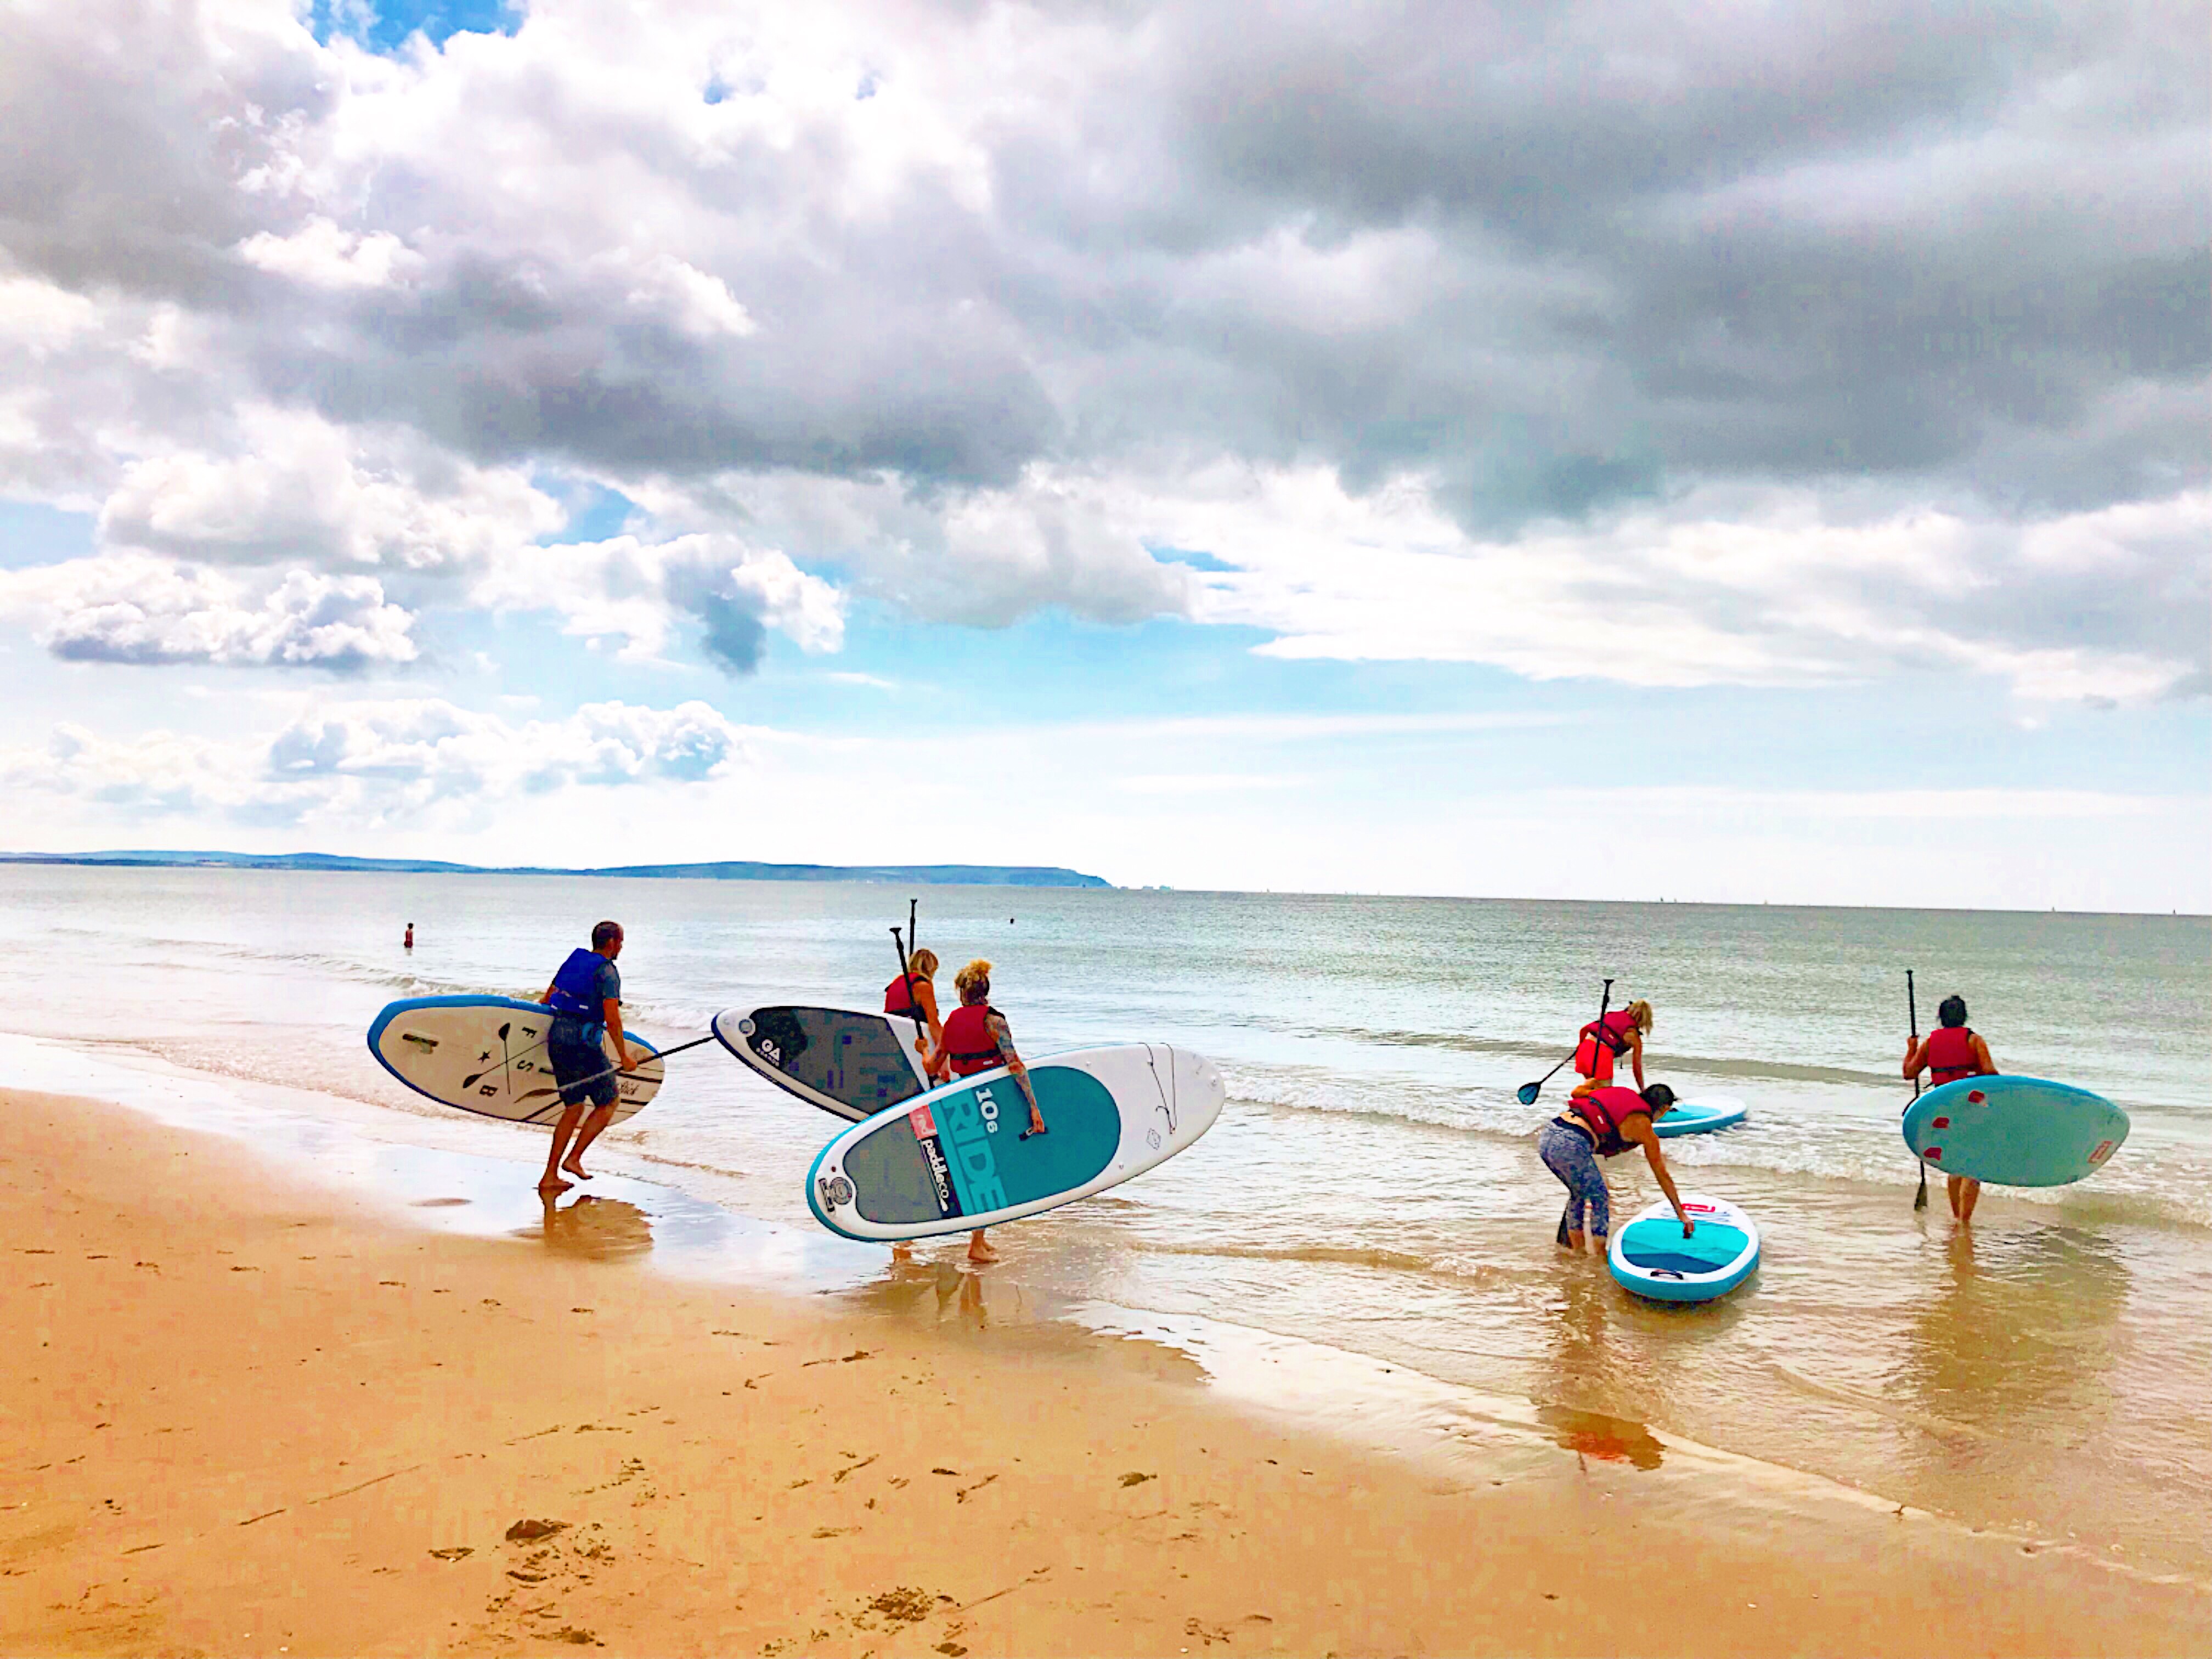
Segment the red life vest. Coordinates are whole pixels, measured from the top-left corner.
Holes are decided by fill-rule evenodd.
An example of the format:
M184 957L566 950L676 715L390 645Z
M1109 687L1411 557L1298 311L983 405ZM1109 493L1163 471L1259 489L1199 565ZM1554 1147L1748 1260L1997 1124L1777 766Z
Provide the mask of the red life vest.
M1574 1068L1581 1076L1609 1079L1613 1073L1614 1056L1627 1052L1630 1046L1627 1033L1634 1028L1634 1017L1626 1008L1608 1012L1601 1021L1592 1021L1582 1028L1573 1061Z
M971 1075L1006 1064L1005 1056L988 1024L988 1018L996 1011L987 1005L964 1005L943 1019L943 1046L952 1071L959 1076Z
M1981 1065L1973 1051L1974 1033L1967 1027L1939 1027L1929 1034L1924 1056L1929 1068L1931 1085L1940 1085L1960 1078L1981 1074Z
M1599 1157L1613 1157L1626 1151L1629 1144L1620 1133L1630 1118L1640 1114L1649 1118L1651 1109L1638 1093L1625 1088L1601 1088L1571 1100L1569 1109L1584 1121L1597 1139L1595 1152Z
M884 1012L890 1015L910 1016L918 1011L912 996L913 977L903 974L894 978L885 988Z

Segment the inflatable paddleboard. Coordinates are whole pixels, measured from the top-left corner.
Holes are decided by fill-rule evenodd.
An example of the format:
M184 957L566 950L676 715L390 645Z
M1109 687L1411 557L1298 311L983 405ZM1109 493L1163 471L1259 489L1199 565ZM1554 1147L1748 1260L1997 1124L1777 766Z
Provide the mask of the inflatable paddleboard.
M506 1121L551 1125L563 1111L545 1047L552 1012L542 1004L494 996L449 996L397 1000L382 1009L368 1032L368 1048L387 1072L409 1088L447 1106ZM619 1076L612 1121L632 1116L651 1101L663 1081L664 1066L655 1045L625 1030L631 1048L650 1056L634 1074ZM617 1060L610 1042L605 1046L610 1065Z
M1734 1097L1714 1095L1694 1100L1679 1100L1672 1109L1655 1119L1655 1128L1660 1138L1664 1139L1719 1131L1743 1122L1747 1115L1744 1102Z
M2042 1188L2070 1184L2094 1174L2126 1139L2131 1123L2124 1110L2098 1095L2070 1085L2025 1077L1997 1075L1959 1079L1924 1093L1905 1110L1902 1130L1906 1145L1932 1170L2001 1185Z
M1725 1200L1684 1193L1682 1205L1695 1229L1686 1239L1673 1207L1662 1199L1645 1209L1612 1236L1607 1261L1613 1277L1628 1290L1646 1298L1672 1302L1698 1302L1714 1299L1737 1287L1759 1263L1760 1241L1757 1226L1741 1209Z
M1161 1044L1132 1044L1076 1050L1030 1064L1029 1075L1050 1133L1021 1139L1030 1113L1019 1085L1004 1067L980 1073L882 1112L836 1136L817 1156L806 1178L806 1202L823 1225L848 1238L884 1242L908 1240L1011 1222L1103 1191L1162 1163L1200 1139L1218 1117L1226 1093L1221 1074L1209 1060Z
M927 1087L915 1024L910 1018L832 1008L795 1006L770 1006L745 1010L726 1010L714 1017L713 1032L727 1050L779 1088L851 1122L923 1094Z

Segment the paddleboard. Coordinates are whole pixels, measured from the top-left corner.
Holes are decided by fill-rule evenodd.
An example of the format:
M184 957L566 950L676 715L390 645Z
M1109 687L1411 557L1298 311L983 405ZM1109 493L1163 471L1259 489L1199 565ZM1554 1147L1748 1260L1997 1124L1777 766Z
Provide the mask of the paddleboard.
M838 1134L816 1156L806 1179L806 1202L823 1225L848 1238L883 1242L914 1239L1013 1221L1106 1190L1151 1169L1197 1141L1218 1120L1226 1093L1221 1074L1210 1060L1163 1044L1142 1043L1075 1050L1030 1064L1029 1075L1050 1133L1021 1139L1030 1117L1023 1093L1010 1072L1001 1067L954 1083L881 1113Z
M368 1048L385 1069L406 1086L445 1105L505 1121L551 1125L563 1111L544 1045L552 1012L542 1004L494 996L446 996L398 1000L386 1006L368 1030ZM635 1074L619 1077L612 1122L633 1115L652 1100L664 1079L664 1065L654 1045L626 1029L630 1048L651 1056ZM609 1064L617 1060L611 1042L606 1045Z
M1650 1299L1672 1302L1699 1302L1715 1299L1736 1287L1754 1270L1760 1258L1760 1237L1755 1224L1736 1205L1699 1194L1682 1194L1683 1207L1693 1224L1693 1235L1686 1238L1672 1206L1662 1199L1649 1206L1613 1234L1607 1254L1612 1277L1633 1293Z
M2070 1184L2094 1174L2125 1140L2131 1127L2126 1113L2104 1097L2070 1085L2026 1077L1996 1075L1960 1079L1922 1094L1905 1111L1902 1131L1908 1147L1932 1170L2001 1185L2042 1188Z
M827 1007L775 1005L744 1010L726 1009L713 1020L714 1034L728 1051L779 1088L849 1121L858 1121L921 1094L930 1086L925 1075L915 1024L909 1018Z
M1709 1133L1733 1127L1745 1121L1747 1110L1743 1102L1734 1097L1714 1095L1694 1100L1679 1100L1672 1109L1655 1119L1655 1129L1661 1139Z

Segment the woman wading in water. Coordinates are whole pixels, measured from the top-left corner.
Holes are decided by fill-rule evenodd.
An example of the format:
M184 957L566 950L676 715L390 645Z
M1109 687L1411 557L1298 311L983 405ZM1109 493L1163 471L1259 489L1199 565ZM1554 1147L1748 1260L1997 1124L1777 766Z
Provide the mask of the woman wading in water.
M1026 1067L1015 1048L1006 1018L989 1004L991 963L979 958L968 963L954 977L962 1005L943 1021L942 1049L935 1058L944 1060L957 1078L975 1075L1002 1066L1009 1070L1019 1086L1030 1108L1030 1125L1019 1139L1048 1133ZM997 1260L996 1254L985 1241L984 1230L977 1229L972 1235L968 1259L980 1262Z
M1685 1237L1693 1235L1694 1224L1685 1212L1660 1147L1653 1121L1673 1107L1676 1097L1668 1085L1654 1084L1638 1091L1607 1086L1592 1079L1576 1087L1566 1111L1543 1127L1537 1142L1540 1158L1567 1189L1568 1197L1559 1225L1557 1242L1577 1253L1583 1248L1585 1210L1589 1217L1588 1231L1603 1255L1609 1233L1609 1195L1598 1158L1618 1156L1632 1145L1641 1146L1658 1184L1681 1221Z

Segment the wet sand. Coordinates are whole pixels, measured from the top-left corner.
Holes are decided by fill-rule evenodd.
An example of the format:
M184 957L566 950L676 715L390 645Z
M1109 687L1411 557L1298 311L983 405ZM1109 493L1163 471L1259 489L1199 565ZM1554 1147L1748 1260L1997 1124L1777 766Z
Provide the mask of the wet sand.
M0 1302L12 1360L0 1382L0 1638L14 1652L482 1653L570 1644L653 1654L1532 1653L2157 1653L2200 1650L2212 1602L2197 1585L2156 1583L1856 1500L1807 1507L1717 1486L1700 1506L1593 1430L1546 1457L1395 1457L1228 1406L1145 1344L960 1341L842 1304L678 1280L643 1267L639 1252L448 1236L400 1225L362 1200L308 1185L228 1139L167 1127L114 1106L21 1092L0 1097Z

